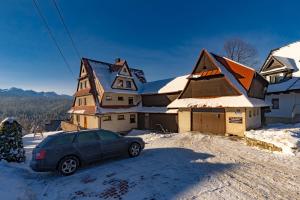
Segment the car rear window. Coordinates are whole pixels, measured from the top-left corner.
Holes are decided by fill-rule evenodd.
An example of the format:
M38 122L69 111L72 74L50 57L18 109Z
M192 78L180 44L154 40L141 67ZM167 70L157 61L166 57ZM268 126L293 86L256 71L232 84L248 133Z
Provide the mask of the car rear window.
M74 138L74 134L60 134L62 135L50 136L46 137L39 145L40 147L56 145L61 145L70 144L72 143Z

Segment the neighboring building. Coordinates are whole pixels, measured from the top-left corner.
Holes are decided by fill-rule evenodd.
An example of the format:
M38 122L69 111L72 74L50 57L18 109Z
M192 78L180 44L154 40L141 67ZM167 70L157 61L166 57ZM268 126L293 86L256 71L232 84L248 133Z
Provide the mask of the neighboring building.
M260 108L269 106L264 101L265 93L268 83L263 77L258 74L255 70L226 58L208 52L203 49L193 71L188 78L188 82L178 98L168 105L168 109L178 109L178 116L179 132L196 131L220 134L229 134L244 137L244 130L254 129L261 126L263 113Z
M138 116L138 129L152 129L169 131L174 132L178 132L178 126L177 109L167 109L167 105L176 99L184 88L188 80L188 75L178 77L150 82L143 85L143 89L141 91L142 103L142 107L139 111Z
M77 125L81 128L86 128L90 129L99 128L115 131L127 131L134 128L137 128L137 109L141 99L139 94L139 90L146 81L142 70L134 69L129 67L126 61L117 58L114 64L83 58L81 62L80 73L77 87L77 91L74 95L74 100L72 108L69 112L72 116L72 124ZM64 124L62 127L66 127Z
M300 42L296 42L277 49L272 50L268 56L261 69L260 74L266 78L270 82L267 92L266 98L266 102L271 105L271 112L266 113L266 123L280 122L287 123L300 121L300 56Z

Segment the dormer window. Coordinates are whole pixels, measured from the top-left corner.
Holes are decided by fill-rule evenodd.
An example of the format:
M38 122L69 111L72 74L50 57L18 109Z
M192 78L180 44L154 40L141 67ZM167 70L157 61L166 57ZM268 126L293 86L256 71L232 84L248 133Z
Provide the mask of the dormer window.
M132 87L131 82L132 81L126 81L126 88L131 88Z
M123 70L124 73L127 73L127 71L125 67Z
M123 87L124 85L124 81L122 80L118 80L118 82L117 86L119 87Z

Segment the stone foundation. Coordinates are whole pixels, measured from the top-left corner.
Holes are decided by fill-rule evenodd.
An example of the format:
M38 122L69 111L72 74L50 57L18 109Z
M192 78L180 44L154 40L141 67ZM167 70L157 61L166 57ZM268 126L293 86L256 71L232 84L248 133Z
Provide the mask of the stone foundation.
M265 142L250 138L245 137L247 138L245 138L246 140L247 145L252 146L258 147L258 148L262 149L266 149L272 151L277 151L282 152L282 148L276 146L272 144Z

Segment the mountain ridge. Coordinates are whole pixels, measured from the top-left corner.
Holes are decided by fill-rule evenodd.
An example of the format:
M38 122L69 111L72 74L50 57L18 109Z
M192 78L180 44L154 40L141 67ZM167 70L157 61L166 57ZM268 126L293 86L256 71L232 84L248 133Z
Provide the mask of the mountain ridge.
M64 94L58 94L54 92L47 92L41 91L43 92L39 92L32 90L25 90L20 88L12 87L13 88L5 89L1 89L0 87L0 96L13 97L38 97L55 98L72 98L72 96Z

